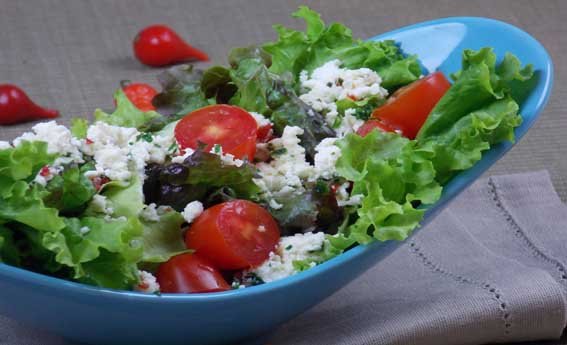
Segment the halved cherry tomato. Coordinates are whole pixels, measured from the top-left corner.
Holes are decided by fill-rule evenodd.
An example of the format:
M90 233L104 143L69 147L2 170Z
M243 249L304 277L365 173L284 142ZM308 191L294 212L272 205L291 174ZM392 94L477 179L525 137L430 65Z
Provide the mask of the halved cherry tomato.
M223 104L203 107L192 112L179 121L175 128L175 137L181 149L189 148L194 149L198 148L200 143L206 144L205 150L209 151L216 144L221 145L224 153L228 153L233 155L237 158L247 158L252 161L256 150L257 126L257 122L248 112L241 108L234 106Z
M257 128L258 129L257 134L257 141L261 143L266 143L272 139L273 139L273 126L272 124L268 124Z
M410 139L414 139L430 112L449 88L451 84L441 72L435 72L396 91L388 100L385 104L375 110L372 114L372 118L376 118L381 120L392 128L401 130L402 134Z
M268 258L270 252L274 250L280 238L280 232L277 224L268 211L257 204L244 200L234 200L219 204L207 209L194 221L186 235L185 241L188 248L195 249L198 254L208 258L219 268L228 270L249 268L259 265Z
M357 130L357 134L363 137L370 133L373 129L378 128L384 131L388 132L392 132L396 130L396 129L385 123L379 120L375 119L371 119L367 121Z
M216 292L225 291L230 289L230 287L221 274L207 259L195 254L188 253L175 256L159 266L156 277L160 287L160 291L166 293L193 293Z
M131 83L123 87L123 91L131 102L139 109L143 111L149 111L154 110L155 112L155 107L153 106L152 101L157 92L151 85L144 83Z

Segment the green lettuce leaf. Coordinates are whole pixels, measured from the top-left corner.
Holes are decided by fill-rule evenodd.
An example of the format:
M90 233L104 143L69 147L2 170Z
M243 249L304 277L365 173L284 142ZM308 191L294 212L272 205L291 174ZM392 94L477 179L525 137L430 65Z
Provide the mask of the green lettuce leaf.
M140 177L136 172L132 172L132 177L128 183L120 182L112 182L106 185L101 194L105 196L112 205L113 211L113 216L120 217L137 218L144 207L143 181L141 181Z
M0 262L12 265L19 266L21 262L21 254L19 249L16 244L14 239L12 230L4 226L0 225Z
M73 118L71 121L70 131L76 138L83 139L87 137L87 133L89 125L87 120L82 118Z
M256 169L253 165L245 163L239 166L225 164L218 155L197 150L182 163L178 163L166 165L158 165L150 167L147 172L147 177L144 183L144 193L147 203L153 203L170 206L180 212L188 203L195 200L203 200L207 203L217 203L219 194L228 194L234 198L257 200L260 188L251 180L256 176Z
M437 174L437 180L444 183L457 172L469 168L482 158L482 152L487 150L495 143L514 140L514 128L520 125L522 120L518 113L519 107L513 96L524 92L525 88L529 87L529 81L533 74L532 65L522 68L517 58L509 53L498 66L496 56L491 48L484 48L477 51L467 50L463 51L463 69L453 75L455 82L432 111L416 138L423 150L430 150Z
M142 261L148 263L158 263L167 261L171 257L188 251L185 245L184 241L182 225L185 221L181 214L173 210L161 214L159 222L153 222L143 221L144 229L143 235L144 251Z
M421 74L421 69L415 56L405 57L393 41L363 41L353 39L351 30L339 23L333 23L328 26L322 21L318 13L304 6L300 6L292 17L303 19L306 23L306 28L305 32L289 29L279 25L273 26L279 36L277 41L264 44L263 48L272 56L271 72L278 74L290 72L297 78L300 72L304 70L311 72L316 68L331 60L338 59L342 61L344 66L351 69L356 69L365 67L376 71L383 79L382 86L390 90L409 83L419 78Z
M154 120L161 118L160 114L154 111L149 111L145 112L138 109L128 98L122 89L119 89L115 92L114 97L116 104L116 110L111 114L107 113L100 109L96 109L94 115L96 121L101 121L109 124L118 126L139 128ZM78 134L82 134L83 129L76 128L75 130Z
M441 187L435 180L435 171L430 159L430 152L417 148L414 142L395 134L375 130L363 138L351 133L337 143L343 153L337 162L337 171L342 177L354 182L351 195L363 195L362 203L356 211L357 219L343 231L348 237L359 243L368 243L374 238L381 240L404 240L419 223L425 210L416 208L413 204L432 204L440 197Z
M156 107L158 112L167 116L167 121L174 121L194 110L215 103L214 99L206 97L202 89L202 85L212 88L212 77L208 79L207 84L202 84L203 78L203 71L196 69L191 65L183 65L170 68L159 76L160 83L162 84L163 90L160 94L156 95L153 102Z
M49 193L44 199L45 204L50 207L56 208L62 212L79 212L85 207L87 202L91 200L96 191L91 181L85 176L83 171L77 167L70 167L64 170L62 174L54 176L52 180L47 184L46 188Z
M160 222L151 222L140 218L140 213L145 207L144 202L143 183L137 174L133 174L129 184L125 185L122 183L111 183L104 189L103 194L112 205L113 211L113 216L120 217L125 217L138 227L142 228L143 255L140 261L156 263L167 261L172 256L185 252L186 250L183 238L181 225L184 221L181 214L171 209L160 216Z
M94 217L86 217L82 218L65 218L66 227L59 232L46 232L42 238L42 246L55 253L55 261L73 270L73 279L104 287L128 289L137 281L137 262L142 258L143 244L141 239L142 228L137 219L106 219Z
M12 221L18 222L29 226L39 231L57 231L61 229L65 226L63 219L59 217L58 210L54 208L46 207L43 200L47 193L43 188L35 184L31 185L24 181L18 181L13 183L9 189L4 190L0 199L0 224Z
M361 100L355 101L349 98L343 99L336 102L337 110L339 114L343 115L347 109L354 109L355 111L353 115L355 117L362 120L368 120L375 109L380 106L385 102L385 99L376 96L372 96Z
M297 126L303 128L304 132L301 137L301 145L305 148L308 157L312 158L315 153L315 147L323 138L336 136L334 132L326 123L323 116L301 101L295 92L289 75L279 76L269 71L266 65L266 58L262 50L255 47L248 48L238 48L232 51L229 58L234 69L230 71L232 82L237 86L237 91L231 99L230 103L267 116L272 120L276 134L280 135L286 126Z
M43 166L47 165L53 162L56 156L47 153L47 144L44 142L33 142L23 141L16 147L3 150L0 150L0 191L11 185L13 181L28 179L35 176Z

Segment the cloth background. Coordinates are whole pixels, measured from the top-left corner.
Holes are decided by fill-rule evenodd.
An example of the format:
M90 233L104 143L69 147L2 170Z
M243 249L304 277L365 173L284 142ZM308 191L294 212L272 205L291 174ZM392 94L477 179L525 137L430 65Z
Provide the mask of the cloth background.
M338 1L283 1L279 0L181 1L166 0L90 1L79 0L57 1L22 1L0 0L0 83L13 83L21 86L38 103L61 110L63 123L76 116L91 117L95 107L112 108L112 92L123 79L148 82L157 86L155 75L160 71L143 66L132 58L131 41L140 28L153 23L168 23L190 42L209 53L213 63L224 63L229 48L270 40L275 37L270 25L277 23L298 28L302 25L288 16L299 4L306 4L320 12L327 21L339 21L351 27L356 37L365 38L412 23L446 16L484 16L503 20L526 30L543 43L554 58L556 75L554 92L542 117L522 141L487 174L499 174L547 169L552 177L545 190L550 193L552 182L561 199L567 200L567 85L567 62L567 0L507 0L431 1L409 0L383 1L364 0ZM525 284L534 284L531 274L542 274L548 283L556 282L561 290L565 285L547 276L557 277L552 262L537 259L541 254L521 250L520 242L499 241L498 232L487 232L486 227L495 228L492 222L499 214L486 215L477 220L486 226L472 229L469 223L459 220L463 212L472 210L465 203L459 212L457 202L444 215L439 226L430 226L419 234L462 243L473 243L484 250L486 260L472 261L465 267L446 267L447 272L466 272L476 263L483 267L492 260L502 260L502 266L521 271L515 290L503 296L507 298L520 297ZM518 189L530 203L520 205L515 197L509 200L508 210L516 210L518 219L529 214L531 202L541 202L534 193L543 190L524 177L496 179L492 181L510 181L512 188L500 187L505 191ZM0 344L35 344L33 339L40 339L39 344L48 344L49 335L41 334L40 338L34 338L34 332L3 318L0 322ZM373 319L361 322L358 328L344 328L331 321L340 320L327 302L298 320L328 320L327 331L337 328L343 334L358 334L366 325L369 330ZM379 265L351 286L361 291L348 297L389 304L400 298L386 299L369 283L382 274ZM274 343L282 344L303 334L305 343L315 343L307 336L311 333L292 332L300 323L292 322L276 336ZM550 251L550 257L560 257L566 242L553 237L540 239L537 245ZM466 326L466 318L448 319L440 312L437 317L448 325L438 329L440 340L455 339L450 326L460 322ZM342 310L347 316L375 312L381 309L368 302L369 310L349 309L347 296L350 287L338 294L345 304ZM0 140L12 139L32 124L0 128ZM371 334L363 332L352 338L351 344L373 344ZM430 292L433 286L416 284L414 292ZM528 331L534 330L514 321L509 328ZM512 283L497 275L492 279L502 287ZM543 209L547 221L560 215ZM485 196L472 194L471 200L481 200ZM402 324L405 319L388 319L395 324ZM524 339L539 337L535 330ZM450 235L438 233L452 228ZM438 289L437 296L444 296L444 291ZM415 238L427 244L428 238ZM496 206L492 211L506 212ZM427 325L419 325L419 330L427 329ZM472 272L469 279L478 281ZM516 340L504 337L499 341ZM389 342L394 338L379 338ZM541 333L550 331L543 326ZM542 214L533 214L535 220ZM535 260L524 262L525 257ZM456 300L450 303L464 303Z

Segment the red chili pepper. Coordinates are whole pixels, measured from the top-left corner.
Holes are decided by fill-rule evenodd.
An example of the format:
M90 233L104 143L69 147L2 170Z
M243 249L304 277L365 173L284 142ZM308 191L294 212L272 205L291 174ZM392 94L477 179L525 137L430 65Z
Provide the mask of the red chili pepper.
M31 100L21 88L11 84L0 84L0 125L6 125L19 123L39 119L59 117L59 111L40 107Z
M163 66L193 60L208 61L209 57L206 53L193 47L187 43L174 31L170 27L163 25L152 25L139 32L135 38L133 43L134 53L138 60L144 64L155 67Z
M145 83L131 83L123 86L123 90L126 95L131 102L139 109L143 111L154 111L156 110L152 103L153 99L158 92L150 85Z

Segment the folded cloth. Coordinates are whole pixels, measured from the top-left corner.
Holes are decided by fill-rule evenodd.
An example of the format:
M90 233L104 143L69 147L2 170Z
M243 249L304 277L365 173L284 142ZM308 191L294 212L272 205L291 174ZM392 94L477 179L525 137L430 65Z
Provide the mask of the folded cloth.
M368 272L318 306L283 326L274 336L270 344L348 345L381 344L457 345L516 342L559 338L567 322L567 206L561 202L554 190L546 171L522 174L493 177L479 181L457 199L429 225L403 244L399 249ZM0 319L0 343L15 345L72 345L55 336L27 328L6 319Z
M563 204L555 192L547 172L539 172L493 177L478 181L457 199L431 223L371 270L318 306L283 326L274 336L272 344L347 345L377 344L456 345L516 342L559 338L567 322L567 206Z

